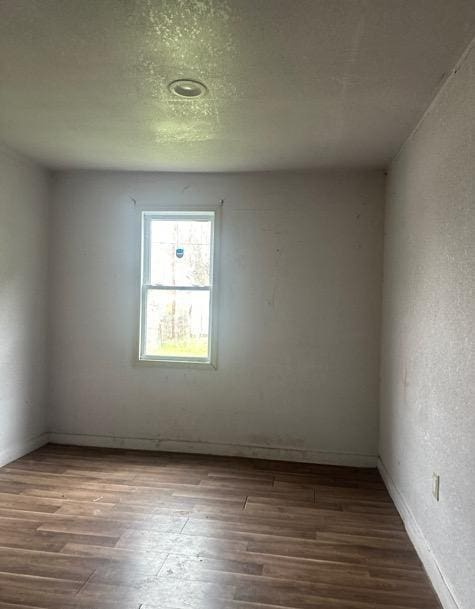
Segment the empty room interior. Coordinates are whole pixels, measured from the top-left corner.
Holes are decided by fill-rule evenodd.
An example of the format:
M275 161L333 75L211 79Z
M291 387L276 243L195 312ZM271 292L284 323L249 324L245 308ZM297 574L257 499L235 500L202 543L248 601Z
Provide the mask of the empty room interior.
M0 609L475 609L475 0L0 0Z

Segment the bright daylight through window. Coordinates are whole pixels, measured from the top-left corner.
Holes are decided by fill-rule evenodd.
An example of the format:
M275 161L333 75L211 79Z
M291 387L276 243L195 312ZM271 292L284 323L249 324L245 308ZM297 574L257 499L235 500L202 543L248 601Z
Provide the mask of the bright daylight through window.
M142 218L142 270L140 348L140 359L145 360L212 363L213 357L212 349L213 307L213 267L215 211L191 212L144 212Z

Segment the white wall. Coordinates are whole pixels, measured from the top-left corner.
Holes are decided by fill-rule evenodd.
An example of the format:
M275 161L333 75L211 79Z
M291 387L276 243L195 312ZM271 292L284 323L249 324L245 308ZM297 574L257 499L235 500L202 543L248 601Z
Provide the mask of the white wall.
M460 608L471 609L475 604L475 332L475 52L473 48L446 85L414 135L391 166L387 194L384 288L384 315L382 361L382 400L380 452L386 475L420 552L447 607L455 606L450 597L454 596ZM441 483L439 504L431 495L431 472L439 472ZM449 589L438 574L439 569Z
M375 464L377 451L378 385L384 177L381 172L310 174L157 174L73 172L56 175L53 209L52 279L51 418L52 437L55 441L252 455L348 463ZM135 364L137 324L139 265L138 211L131 198L139 205L186 206L213 204L223 198L220 293L217 371Z
M46 440L46 417L45 413L46 341L47 262L48 258L47 234L48 230L48 193L49 179L47 174L28 161L0 147L0 466L35 448Z

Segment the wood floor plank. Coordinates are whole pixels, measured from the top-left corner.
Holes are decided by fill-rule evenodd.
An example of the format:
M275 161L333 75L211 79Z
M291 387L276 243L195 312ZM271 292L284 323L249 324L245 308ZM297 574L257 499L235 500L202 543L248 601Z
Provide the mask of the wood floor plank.
M441 609L377 470L234 458L48 445L0 469L0 609Z
M8 548L0 547L0 572L5 573L43 577L53 579L62 579L84 583L93 573L99 561L59 553L47 552L16 548Z

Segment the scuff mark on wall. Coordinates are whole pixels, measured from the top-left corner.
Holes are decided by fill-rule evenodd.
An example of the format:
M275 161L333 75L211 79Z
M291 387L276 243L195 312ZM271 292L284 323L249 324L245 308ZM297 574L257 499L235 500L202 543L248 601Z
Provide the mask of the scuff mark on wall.
M270 299L268 301L269 306L274 309L275 303L279 282L279 278L280 274L279 271L281 263L281 259L283 251L282 248L277 248L276 253L273 272L272 285L272 290Z

